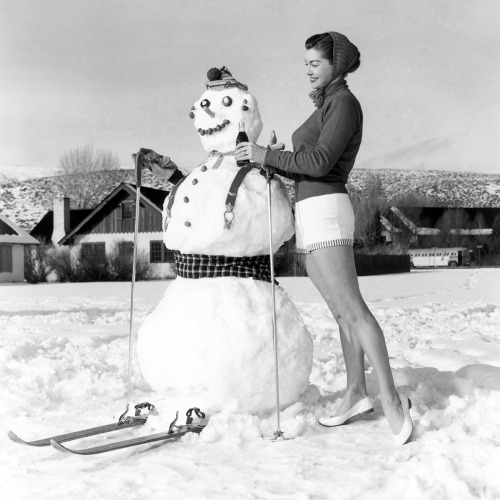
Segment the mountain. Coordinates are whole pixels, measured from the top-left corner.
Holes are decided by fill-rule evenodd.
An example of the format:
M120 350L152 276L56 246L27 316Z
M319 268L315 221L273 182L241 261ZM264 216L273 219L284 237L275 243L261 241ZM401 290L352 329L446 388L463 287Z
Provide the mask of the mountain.
M459 207L500 207L500 174L483 174L464 172L391 169L367 169L355 168L350 176L349 189L351 193L362 194L364 187L378 178L386 197L390 199L403 193L414 195L421 198L432 199L435 206ZM52 209L53 198L63 196L65 177L60 176L47 177L13 181L0 185L0 211L25 230L31 230L47 211ZM121 169L110 171L101 171L92 175L91 180L94 184L106 188L103 192L110 192L122 182L135 183L134 169ZM148 171L144 171L142 182L144 186L169 190L170 184L156 177ZM96 206L102 200L102 195L93 201ZM291 183L287 182L288 189L292 190Z

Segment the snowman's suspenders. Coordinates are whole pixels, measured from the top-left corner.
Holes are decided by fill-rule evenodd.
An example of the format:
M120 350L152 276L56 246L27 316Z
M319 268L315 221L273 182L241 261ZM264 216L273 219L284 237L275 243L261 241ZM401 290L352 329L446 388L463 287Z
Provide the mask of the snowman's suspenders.
M224 214L225 228L229 230L234 218L234 212L233 212L236 200L238 190L246 175L254 168L250 166L240 168L233 181L230 187L225 203L226 210ZM166 231L171 217L171 210L175 200L176 191L187 177L182 178L172 189L169 196L166 209L166 216L163 225L163 231Z
M224 214L225 226L226 229L230 229L231 224L234 219L234 214L233 212L236 200L238 190L246 175L253 169L252 165L247 167L241 167L235 177L230 187L225 203L226 210Z

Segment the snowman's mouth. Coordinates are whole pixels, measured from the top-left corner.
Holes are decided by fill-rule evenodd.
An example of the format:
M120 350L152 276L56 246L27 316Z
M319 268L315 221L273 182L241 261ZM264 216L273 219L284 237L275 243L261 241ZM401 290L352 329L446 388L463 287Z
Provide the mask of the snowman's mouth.
M207 135L211 135L221 130L231 123L228 119L224 119L222 123L208 129L198 128L198 133L202 136Z

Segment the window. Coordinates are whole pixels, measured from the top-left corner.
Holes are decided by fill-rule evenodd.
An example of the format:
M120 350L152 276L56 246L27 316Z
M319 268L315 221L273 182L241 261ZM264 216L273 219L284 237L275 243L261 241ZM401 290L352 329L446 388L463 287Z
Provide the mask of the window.
M127 201L129 202L123 202L122 205L122 220L133 219L135 214L135 203L131 201Z
M167 249L162 241L150 241L150 263L174 263L174 251Z
M99 243L81 243L81 258L89 261L95 264L103 264L106 262L105 243L97 242Z
M0 272L12 273L12 245L6 245L0 244Z
M133 256L134 243L130 241L122 241L118 243L118 251L120 259L128 258L132 258Z

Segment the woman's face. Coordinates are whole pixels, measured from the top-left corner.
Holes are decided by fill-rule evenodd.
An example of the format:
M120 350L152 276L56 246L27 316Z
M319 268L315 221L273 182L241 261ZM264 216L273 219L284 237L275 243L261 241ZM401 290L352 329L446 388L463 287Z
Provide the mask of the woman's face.
M328 60L324 58L320 52L313 48L306 50L305 61L307 71L306 73L309 78L312 88L315 89L326 87L333 79L333 67Z

